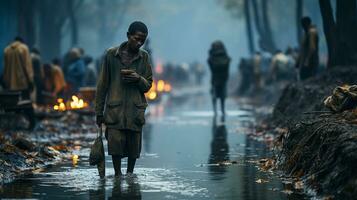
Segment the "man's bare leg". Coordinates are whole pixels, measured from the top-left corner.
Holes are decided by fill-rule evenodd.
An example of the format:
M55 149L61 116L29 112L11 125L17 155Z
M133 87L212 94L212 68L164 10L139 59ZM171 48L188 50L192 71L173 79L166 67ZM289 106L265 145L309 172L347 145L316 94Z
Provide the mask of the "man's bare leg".
M216 101L217 101L216 97L213 97L212 100L213 108L214 112L214 116L217 116L217 110Z
M225 98L220 98L221 106L222 116L221 121L224 122L225 120L225 113L226 115L225 110Z
M133 173L136 161L136 158L128 158L128 162L127 173L131 173L132 174Z
M113 154L112 159L115 172L115 176L120 176L122 175L121 168L121 157L119 156L114 156Z

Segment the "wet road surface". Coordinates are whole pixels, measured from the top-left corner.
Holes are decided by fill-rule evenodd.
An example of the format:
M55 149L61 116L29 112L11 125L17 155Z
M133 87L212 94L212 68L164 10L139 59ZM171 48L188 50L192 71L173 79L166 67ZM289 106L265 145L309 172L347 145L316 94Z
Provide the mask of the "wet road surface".
M70 162L49 168L42 172L26 176L10 184L5 185L1 188L0 197L13 198L62 199L66 198L77 199L230 199L257 200L302 199L280 192L284 189L282 182L272 174L260 172L253 162L270 154L263 144L248 138L246 134L251 130L255 122L252 110L243 108L231 99L227 101L227 114L226 121L222 123L219 116L215 119L211 110L211 106L208 94L194 95L190 99L180 98L168 100L164 98L160 104L150 106L150 115L147 120L143 135L143 145L141 157L138 161L134 172L138 178L129 178L117 179L113 177L114 171L110 157L106 156L106 176L105 180L100 180L95 167L89 166L88 161L89 149L82 149L75 153L79 155L79 162L75 164ZM234 161L234 164L217 164L227 160ZM266 183L256 183L259 179L269 181ZM126 158L123 163L123 173L126 167ZM89 137L96 137L94 133Z

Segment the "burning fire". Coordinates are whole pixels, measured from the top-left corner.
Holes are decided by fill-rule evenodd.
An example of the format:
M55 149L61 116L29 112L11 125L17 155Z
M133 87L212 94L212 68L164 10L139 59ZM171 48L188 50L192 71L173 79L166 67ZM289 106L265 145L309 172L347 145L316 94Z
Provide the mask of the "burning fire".
M150 100L154 100L158 97L160 93L166 93L171 91L172 89L171 85L163 80L158 80L157 82L153 82L152 85L151 89L146 93L147 98Z
M53 109L57 111L63 111L70 110L81 109L87 107L88 107L88 103L78 97L74 95L73 95L71 100L66 102L65 104L64 99L61 98L57 99L57 104L53 106Z
M72 162L73 166L76 166L78 162L79 158L79 156L75 154L73 155L72 156Z

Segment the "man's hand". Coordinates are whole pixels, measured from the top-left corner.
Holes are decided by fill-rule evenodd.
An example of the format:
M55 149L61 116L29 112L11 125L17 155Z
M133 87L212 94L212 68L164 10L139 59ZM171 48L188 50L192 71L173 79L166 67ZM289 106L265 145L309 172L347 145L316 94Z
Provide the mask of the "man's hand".
M101 115L97 115L96 118L96 123L98 126L99 128L102 124L103 122L104 124L104 117Z
M139 81L140 79L140 75L138 74L134 71L133 71L129 74L123 74L123 81L127 83L134 83Z

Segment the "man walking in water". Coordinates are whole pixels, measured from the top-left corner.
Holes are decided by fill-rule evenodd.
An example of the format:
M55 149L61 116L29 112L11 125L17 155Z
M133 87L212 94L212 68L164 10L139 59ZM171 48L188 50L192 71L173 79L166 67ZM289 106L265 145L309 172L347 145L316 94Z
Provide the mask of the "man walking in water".
M218 97L221 104L222 116L221 120L224 121L225 119L225 100L227 93L227 83L229 71L229 64L231 59L227 54L224 44L220 41L213 42L209 51L209 55L208 62L211 72L211 88L212 100L214 112L214 116L217 117L217 112L216 103Z
M128 156L127 176L132 177L136 161L136 159L140 157L142 137L142 128L145 123L145 110L148 104L144 95L151 87L152 83L152 70L148 53L140 48L144 43L148 34L148 29L144 23L136 21L131 24L128 29L127 36L128 40L117 47L108 48L104 56L97 85L96 102L96 117L97 125L101 126L103 122L106 126L106 137L108 141L108 154L112 156L113 163L116 177L122 176L121 167L121 159Z

